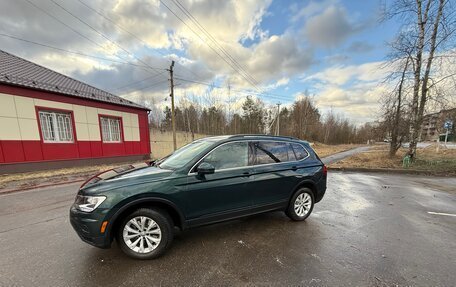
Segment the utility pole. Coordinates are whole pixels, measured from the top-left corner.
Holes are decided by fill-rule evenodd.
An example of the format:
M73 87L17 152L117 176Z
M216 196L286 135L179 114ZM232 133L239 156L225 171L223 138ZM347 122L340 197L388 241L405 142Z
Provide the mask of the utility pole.
M276 136L279 136L280 132L280 105L282 104L278 103L277 104L277 109L278 107L277 116L276 132Z
M173 73L174 61L172 61L170 68L168 71L170 72L170 87L171 107L172 124L173 138L173 144L174 152L177 148L176 137L175 116L174 95L174 90Z

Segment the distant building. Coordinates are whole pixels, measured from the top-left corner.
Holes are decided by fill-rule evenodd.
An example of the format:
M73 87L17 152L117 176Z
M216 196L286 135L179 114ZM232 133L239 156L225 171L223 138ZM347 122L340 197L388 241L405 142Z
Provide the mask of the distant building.
M453 129L449 133L454 133L454 126L456 123L456 108L451 109L443 110L439 112L434 113L425 115L422 122L420 140L425 141L436 141L440 135L445 133L446 131L443 126L446 120L452 120L454 124L453 125Z
M150 150L148 119L148 109L137 104L31 62L0 50L0 172L24 171L45 168L141 159L150 157Z

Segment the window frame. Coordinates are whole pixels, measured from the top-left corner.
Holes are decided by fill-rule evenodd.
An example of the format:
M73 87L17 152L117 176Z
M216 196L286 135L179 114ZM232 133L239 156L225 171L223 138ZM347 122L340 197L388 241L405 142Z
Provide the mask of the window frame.
M302 161L308 158L310 155L309 151L301 144L297 143L294 143L294 144L298 144L302 146L300 147L303 147L304 150L307 154L308 155L303 158L299 160L295 160L298 161ZM292 143L290 143L290 147L292 150L294 154L296 159L297 159L297 154L294 148L293 149L293 143Z
M104 144L117 144L122 143L124 142L123 125L122 117L118 116L109 115L103 114L98 114L99 123L100 135L101 142ZM119 141L105 141L103 135L102 118L105 118L119 120L119 133L120 133L119 137Z
M250 140L238 140L226 142L216 146L201 157L189 170L188 175L196 175L197 173L196 168L208 155L219 147L228 144L238 142L246 142L250 153L253 152L254 161L250 166L250 156L248 162L249 165L242 167L238 167L230 168L215 170L215 173L223 171L241 169L252 167L250 168L266 166L270 165L287 164L295 162L301 162L305 160L310 157L310 153L304 145L298 142L287 141L273 140L260 139L256 140L248 139ZM291 145L293 143L301 145L307 153L306 157L300 160L296 160L284 162L261 164L255 165L256 157L256 153L254 149L253 142L277 142L289 144L294 154L294 151ZM251 152L249 149L253 149Z
M35 106L35 110L38 124L40 139L43 144L77 144L76 129L74 118L74 114L72 110L62 109L43 106ZM67 114L71 117L70 118L72 141L55 141L45 140L44 137L42 128L43 128L42 124L41 123L40 112L57 113L61 113Z

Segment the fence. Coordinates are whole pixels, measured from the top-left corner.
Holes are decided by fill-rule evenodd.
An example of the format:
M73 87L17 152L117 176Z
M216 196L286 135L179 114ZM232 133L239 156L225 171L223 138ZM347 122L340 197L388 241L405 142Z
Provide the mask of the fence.
M161 158L173 152L173 137L172 132L168 131L162 131L158 129L153 129L153 127L150 131L151 156L154 159ZM176 142L178 148L199 138L208 137L204 134L199 134L180 131L176 132Z

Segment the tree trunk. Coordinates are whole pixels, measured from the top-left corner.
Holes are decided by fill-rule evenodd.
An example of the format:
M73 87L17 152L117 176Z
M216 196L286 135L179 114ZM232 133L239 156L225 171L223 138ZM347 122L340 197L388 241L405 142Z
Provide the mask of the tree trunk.
M393 122L391 139L389 155L391 157L395 156L395 155L397 151L400 147L402 143L402 139L398 141L399 126L399 123L401 116L402 97L403 85L405 80L405 76L407 71L410 58L407 58L401 77L400 83L398 88L398 92L397 105Z
M411 116L410 139L409 149L408 154L414 159L416 152L416 148L418 140L418 132L420 127L416 125L418 121L419 99L419 93L421 77L422 57L424 47L425 33L425 26L430 5L431 0L428 0L428 4L425 12L423 16L422 9L422 4L421 0L416 0L417 8L417 21L419 30L418 43L416 55L416 62L414 74L414 80L413 95Z
M434 23L430 40L429 56L428 57L424 74L423 79L421 83L421 94L418 100L418 94L415 102L415 93L414 96L412 119L412 125L413 135L411 132L411 140L409 149L409 153L412 157L412 160L416 155L416 147L418 140L418 132L421 128L425 106L427 101L428 86L428 82L432 64L436 47L436 43L437 35L441 17L443 13L443 8L446 0L439 0L439 6L435 21ZM425 26L428 16L428 12L431 0L429 0L424 17L424 21L420 22L420 44L422 40L424 41ZM421 54L424 47L421 44ZM415 85L420 84L415 81ZM421 69L421 64L420 62L419 69ZM416 92L418 93L419 87ZM424 36L421 38L422 34ZM418 64L416 68L418 69Z

